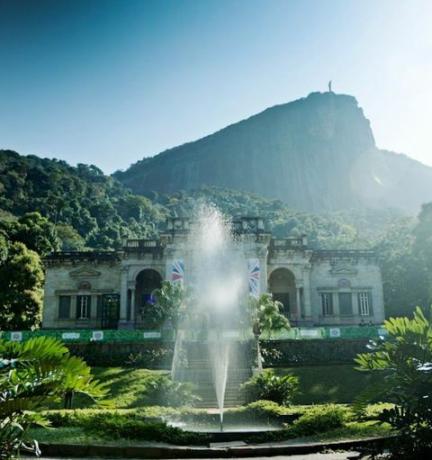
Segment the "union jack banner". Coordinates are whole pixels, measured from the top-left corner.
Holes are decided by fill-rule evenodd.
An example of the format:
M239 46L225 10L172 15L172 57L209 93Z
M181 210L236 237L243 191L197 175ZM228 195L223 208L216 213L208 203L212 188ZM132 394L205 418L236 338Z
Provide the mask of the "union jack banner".
M260 264L259 259L248 259L248 275L249 293L256 298L259 297L260 289Z
M173 261L172 265L171 274L171 281L174 283L183 283L184 279L184 262L181 258L177 260Z

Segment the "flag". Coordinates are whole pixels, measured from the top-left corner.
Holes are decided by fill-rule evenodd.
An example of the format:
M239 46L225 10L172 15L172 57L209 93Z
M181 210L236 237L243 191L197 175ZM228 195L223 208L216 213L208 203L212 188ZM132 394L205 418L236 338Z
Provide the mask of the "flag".
M171 281L175 283L183 283L184 279L184 262L181 258L177 260L173 261L171 271Z
M253 296L257 298L260 293L260 264L259 259L248 259L248 275L249 293Z

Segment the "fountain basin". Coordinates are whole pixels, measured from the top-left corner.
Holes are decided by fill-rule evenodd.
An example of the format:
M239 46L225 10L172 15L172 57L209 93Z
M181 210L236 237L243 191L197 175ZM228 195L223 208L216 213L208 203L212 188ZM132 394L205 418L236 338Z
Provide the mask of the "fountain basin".
M221 431L219 423L203 423L191 421L173 421L167 423L170 425L179 428L183 431L193 433L202 433L206 434L208 438L208 442L223 442L240 441L259 434L280 431L284 429L284 424L275 422L270 424L263 422L252 422L244 423L231 421L224 424L223 431Z

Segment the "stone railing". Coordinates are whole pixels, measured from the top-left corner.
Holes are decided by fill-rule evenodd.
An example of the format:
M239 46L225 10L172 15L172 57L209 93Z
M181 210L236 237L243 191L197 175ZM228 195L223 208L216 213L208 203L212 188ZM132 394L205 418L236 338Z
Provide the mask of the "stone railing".
M132 239L130 240L126 240L123 245L123 251L130 253L136 252L143 253L157 254L162 255L164 247L159 240Z
M307 241L305 235L300 237L294 237L286 238L272 239L270 243L270 251L273 252L290 250L295 249L304 249L307 245Z

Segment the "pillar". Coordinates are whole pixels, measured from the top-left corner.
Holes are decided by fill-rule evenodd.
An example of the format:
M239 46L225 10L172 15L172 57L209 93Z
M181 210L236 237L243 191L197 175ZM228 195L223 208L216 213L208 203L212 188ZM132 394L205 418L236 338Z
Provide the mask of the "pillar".
M130 316L131 323L135 325L136 323L136 314L135 295L135 287L131 289L131 307L130 312L131 318Z
M300 291L300 287L296 287L296 318L294 319L297 319L301 317L301 302Z
M119 328L127 328L128 326L127 314L128 296L128 288L127 283L128 271L128 267L122 267L121 271L120 294L120 309Z
M310 267L305 267L303 271L303 276L304 298L304 310L303 315L304 313L303 321L308 322L313 322L312 311L311 297L310 276Z

